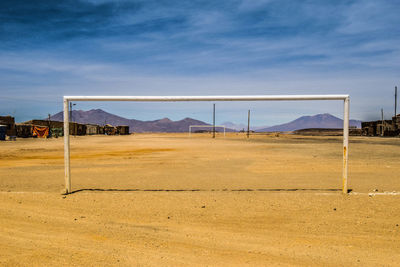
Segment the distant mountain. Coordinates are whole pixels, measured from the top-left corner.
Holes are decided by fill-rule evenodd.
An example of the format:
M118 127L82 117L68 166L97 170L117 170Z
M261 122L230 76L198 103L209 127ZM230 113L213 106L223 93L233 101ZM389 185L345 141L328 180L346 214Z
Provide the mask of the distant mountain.
M104 111L100 109L93 109L88 111L78 110L72 110L72 116L69 120L80 123L89 123L101 125L107 124L116 125L128 125L133 122L139 122L141 121L127 119ZM55 114L50 117L51 120L59 121L63 121L63 112L58 112L60 113Z
M220 125L224 125L226 127L239 131L245 129L247 129L247 125L243 124L236 124L232 122L225 122Z
M104 111L100 109L93 109L88 111L78 110L72 110L72 117L71 121L88 124L97 124L99 125L110 124L115 126L120 125L128 125L130 128L130 132L187 132L190 125L210 125L202 121L196 120L191 118L187 118L177 121L173 121L167 118L151 121L144 121L124 118ZM60 112L50 117L51 120L59 121L63 121L63 112Z
M99 109L93 109L88 111L78 110L73 110L72 115L72 120L79 123L104 125L105 124L110 124L115 126L120 125L128 125L131 132L187 132L190 125L211 125L204 122L190 118L186 118L178 121L173 121L167 118L151 121L144 121L133 119L129 119L112 114ZM288 123L259 129L259 127L251 127L251 129L261 132L276 131L291 131L309 128L343 128L343 120L330 114L326 113L312 116L304 116ZM235 124L231 122L226 122L222 124L227 127L226 131L230 132L238 130L247 129L247 125L241 124ZM63 112L60 112L50 117L51 120L59 121L63 121ZM354 120L350 120L350 125L361 129L361 121Z
M245 124L236 124L232 122L225 122L221 124L231 129L233 129L237 131L240 131L244 129L246 132L247 130L247 125ZM250 125L250 129L253 130L257 131L256 130L269 127L270 126L251 126L251 123Z
M260 132L287 131L291 131L310 128L343 128L343 120L332 115L328 113L323 114L319 114L312 116L303 116L291 122L274 126L261 129L257 130ZM355 120L350 120L349 125L358 127L356 128L361 128L361 121Z

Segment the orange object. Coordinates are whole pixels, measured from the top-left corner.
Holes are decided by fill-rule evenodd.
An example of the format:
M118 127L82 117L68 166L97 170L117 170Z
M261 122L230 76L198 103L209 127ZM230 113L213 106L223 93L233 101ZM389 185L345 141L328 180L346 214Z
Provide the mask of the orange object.
M49 129L48 127L38 126L33 126L33 134L31 135L36 136L39 138L47 138L49 134Z

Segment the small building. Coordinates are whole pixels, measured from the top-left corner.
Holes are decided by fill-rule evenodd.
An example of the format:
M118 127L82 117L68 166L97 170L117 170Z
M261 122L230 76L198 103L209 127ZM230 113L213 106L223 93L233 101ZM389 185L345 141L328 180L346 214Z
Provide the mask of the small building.
M82 124L73 122L72 125L73 129L72 133L73 131L72 135L76 135L81 136L86 135L86 128L87 128L85 124ZM70 130L70 135L71 133L71 128Z
M397 115L393 117L392 118L392 122L395 129L396 130L400 130L400 114Z
M63 127L58 127L56 128L52 128L50 129L51 137L55 137L56 138L64 136L64 134Z
M32 128L33 126L29 124L24 124L18 123L20 124L16 124L16 136L22 138L27 138L32 137Z
M117 129L116 127L109 124L106 124L104 127L104 133L107 135L116 135L117 133Z
M63 133L64 123L63 121L39 120L31 120L23 123L24 124L40 126L45 126L49 128L50 130L50 134L52 134L51 128L52 129L53 129L57 132L57 136L61 136L64 134L60 135L60 129L61 127ZM86 135L86 126L87 125L74 122L69 122L69 134L72 135Z
M86 124L86 135L96 135L100 133L100 126L95 124Z
M398 136L400 133L400 115L398 115L394 117L393 116L392 120L383 120L363 122L361 123L362 131L362 135L367 136Z
M9 136L16 136L15 120L14 117L10 116L0 116L0 125L2 125L6 126L6 135Z
M123 126L117 126L117 133L120 135L129 135L129 126L125 125L121 125Z
M42 120L31 120L23 123L23 124L27 124L41 126L46 126L50 128L48 129L55 128L63 128L64 124L62 121L43 120Z
M104 135L105 133L105 127L103 126L99 126L99 133L100 135Z
M6 140L6 136L7 126L5 125L0 125L0 141L4 141Z

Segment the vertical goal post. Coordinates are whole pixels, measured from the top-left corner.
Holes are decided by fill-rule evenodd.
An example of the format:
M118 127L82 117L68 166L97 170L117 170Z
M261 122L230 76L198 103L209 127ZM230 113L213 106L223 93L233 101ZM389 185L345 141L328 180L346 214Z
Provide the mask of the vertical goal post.
M349 110L350 100L349 95L345 94L341 95L256 95L212 96L64 96L63 100L64 108L64 157L65 179L65 189L64 193L68 194L72 192L71 187L70 145L69 128L69 103L72 101L121 101L144 102L169 102L222 101L308 101L312 100L316 101L323 100L340 100L344 102L343 129L343 152L342 187L342 192L346 194L348 193L348 156L349 134Z

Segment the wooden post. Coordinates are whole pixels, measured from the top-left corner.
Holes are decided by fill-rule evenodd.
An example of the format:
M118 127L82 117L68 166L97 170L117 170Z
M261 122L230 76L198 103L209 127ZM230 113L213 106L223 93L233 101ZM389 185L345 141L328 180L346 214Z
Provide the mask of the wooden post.
M250 132L250 110L248 110L248 121L247 134L247 138L249 138Z
M381 136L384 136L384 116L383 109L381 109L381 119L382 123L381 130Z
M215 102L213 105L213 138L215 138Z
M397 86L395 86L395 114L394 114L396 118L397 112Z
M394 113L395 111L394 118L394 129L396 130L398 129L397 124L397 86L395 86L395 108Z

